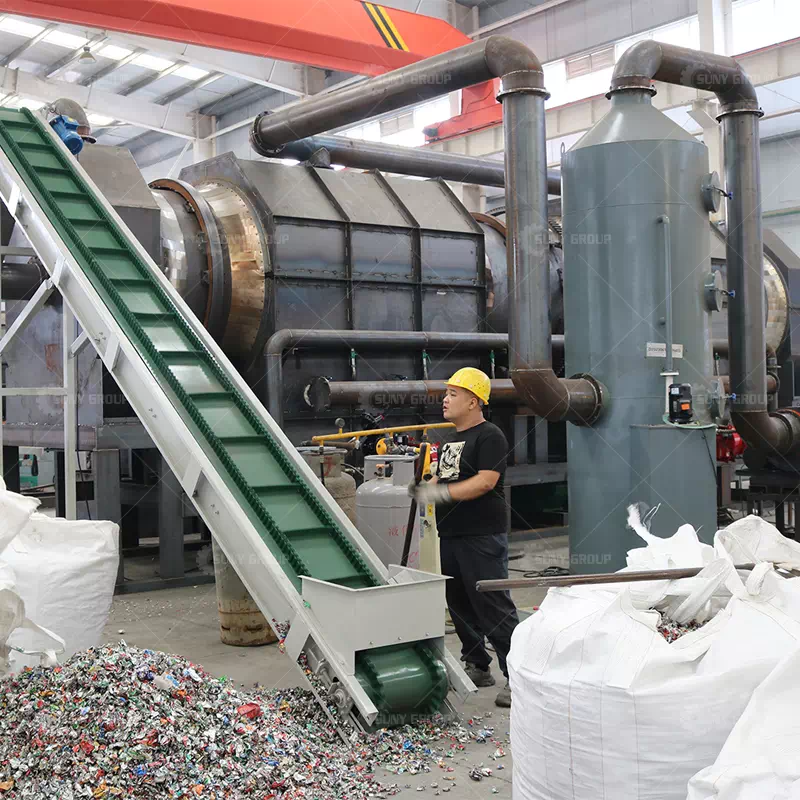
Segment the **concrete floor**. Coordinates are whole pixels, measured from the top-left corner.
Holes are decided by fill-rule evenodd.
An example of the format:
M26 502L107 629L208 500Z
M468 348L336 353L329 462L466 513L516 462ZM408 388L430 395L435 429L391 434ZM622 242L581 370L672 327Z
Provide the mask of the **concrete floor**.
M300 685L298 668L273 645L259 648L236 648L222 644L219 639L214 585L197 586L116 597L104 635L104 642L123 640L132 645L180 654L201 665L211 674L228 677L246 689L258 684L266 687L281 688ZM498 744L471 742L462 753L450 762L453 767L454 787L447 796L453 800L474 800L491 797L510 800L512 765L509 740L509 711L494 707L494 699L497 689L481 689L464 707L457 703L467 725L472 718L478 727L494 727L494 742L499 741L508 755L496 760L491 759ZM566 536L511 546L515 550L522 551L524 557L510 561L513 570L541 570L550 565L567 566L568 558ZM443 774L434 766L430 773L421 775L379 775L385 784L398 783L403 789L400 796L433 796L437 790L429 786L434 781L444 787ZM519 609L529 610L538 605L544 597L543 590L519 590L512 593ZM469 769L482 765L493 769L493 775L477 783L468 777ZM447 635L448 648L460 656L460 644L455 634ZM499 686L503 678L494 663L493 670Z

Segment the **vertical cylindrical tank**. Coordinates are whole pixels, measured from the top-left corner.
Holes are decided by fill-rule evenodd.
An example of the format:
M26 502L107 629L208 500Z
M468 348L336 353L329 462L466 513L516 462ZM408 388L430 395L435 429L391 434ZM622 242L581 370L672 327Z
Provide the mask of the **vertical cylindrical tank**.
M701 191L708 173L707 148L651 105L649 91L629 90L613 94L609 113L563 157L564 292L566 376L588 373L607 387L609 397L601 418L591 427L568 426L569 519L571 552L574 572L603 572L623 567L627 550L642 544L626 526L627 508L633 502L660 508L653 521L653 533L669 535L686 521L700 529L701 537L712 537L716 526L716 479L713 426L707 403L711 376L710 313L704 300L704 283L711 270L708 216ZM694 419L690 425L671 425L665 417L667 384L689 383L694 397ZM672 364L667 358L667 341L674 343Z

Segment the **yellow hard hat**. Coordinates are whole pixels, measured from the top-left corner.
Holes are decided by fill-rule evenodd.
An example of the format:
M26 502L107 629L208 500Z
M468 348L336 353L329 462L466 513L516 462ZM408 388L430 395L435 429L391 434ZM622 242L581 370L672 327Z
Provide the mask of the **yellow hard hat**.
M490 379L485 373L478 369L473 367L465 367L454 373L447 382L447 385L457 387L463 388L471 392L484 402L488 403L490 395L491 385Z

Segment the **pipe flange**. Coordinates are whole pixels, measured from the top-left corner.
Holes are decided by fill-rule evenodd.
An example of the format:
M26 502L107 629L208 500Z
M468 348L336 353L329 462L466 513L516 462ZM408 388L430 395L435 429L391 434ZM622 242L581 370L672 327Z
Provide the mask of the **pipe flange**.
M592 413L589 417L576 416L570 419L574 424L583 427L588 427L593 425L601 416L608 398L608 392L605 386L589 373L577 373L569 378L572 380L583 380L590 384L595 394L595 401L593 406Z
M656 95L657 91L654 86L650 78L640 75L615 77L605 97L610 100L614 94L625 91L645 91L649 93L651 97Z
M499 102L507 95L519 93L537 94L543 96L546 101L550 96L544 86L544 78L542 72L533 70L521 70L508 73L502 76L500 80L500 88L496 97Z
M785 422L791 426L794 422L800 427L800 410L790 407L783 407L774 412L770 412L770 416L773 416L783 418ZM791 419L791 422L787 421Z
M743 101L738 103L732 103L721 105L716 119L719 121L726 116L736 114L756 114L759 118L764 116L764 112L757 104L750 101Z
M307 406L319 412L329 410L331 406L331 390L330 383L331 379L325 376L317 376L310 381L305 387L303 391L303 396Z
M274 158L279 157L281 153L284 149L286 145L281 145L274 148L270 148L266 146L261 142L258 131L261 119L270 115L271 111L266 111L259 114L255 119L250 129L249 136L250 146L260 155L266 157Z
M788 444L783 451L785 453L792 452L800 440L800 413L797 409L791 408L782 408L768 414L772 418L779 419L785 427L787 432Z

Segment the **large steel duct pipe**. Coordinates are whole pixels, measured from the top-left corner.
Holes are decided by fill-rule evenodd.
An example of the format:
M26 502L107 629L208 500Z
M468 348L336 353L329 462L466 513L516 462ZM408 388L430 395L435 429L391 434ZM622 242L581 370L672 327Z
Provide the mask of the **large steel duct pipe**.
M602 409L604 387L588 376L566 379L557 377L552 367L551 327L549 309L550 277L547 265L549 237L547 211L546 146L544 104L547 95L545 91L504 93L505 87L501 85L505 139L506 185L506 216L508 251L509 296L511 300L509 361L512 379L525 403L536 415L551 421L566 419L577 424L589 425L596 420Z
M407 405L427 405L440 403L446 390L446 382L441 380L381 381L333 381L323 377L316 377L305 388L305 402L316 411L324 411L344 406L381 407L393 407ZM491 405L518 404L522 402L518 392L512 381L508 379L493 379L491 383ZM767 384L768 393L777 392L777 378L769 374ZM720 376L727 392L729 384L729 376Z
M416 148L352 139L335 135L320 134L286 144L280 151L280 157L304 161L313 160L318 163L330 163L352 168L368 170L374 169L390 173L446 180L501 188L505 186L505 170L502 162L494 160L432 150L425 148ZM552 195L561 195L561 177L559 172L549 171L547 175L548 193Z
M267 390L267 407L270 414L282 425L283 415L283 353L290 348L305 347L322 349L343 347L363 349L376 348L380 350L436 349L459 350L503 350L508 348L508 336L503 334L453 332L430 332L363 330L283 329L274 333L269 339L265 348L265 359Z
M447 387L446 380L364 381L331 381L324 377L317 377L308 384L305 391L305 398L308 405L317 411L322 411L339 406L390 407L409 405L437 405L441 403ZM496 379L491 381L491 405L519 403L519 395L511 379Z
M764 324L764 293L759 140L759 119L762 115L754 86L739 64L731 58L650 41L638 43L625 52L616 65L611 86L611 93L629 90L652 91L651 80L690 86L715 93L719 101L724 147L724 166L727 195L727 219L726 252L729 297L728 324L732 418L737 430L749 446L759 451L782 455L795 449L800 441L800 417L791 410L768 411Z
M32 259L25 264L5 262L2 266L2 300L7 301L18 301L27 300L34 294L36 290L48 276L47 272L37 259Z
M274 112L265 112L255 119L251 132L251 144L261 154L274 154L290 142L353 123L498 77L505 78L509 88L509 81L517 84L517 91L543 90L541 63L531 50L515 40L501 36L493 36L415 63L344 89L302 100Z
M499 98L502 102L506 148L505 161L508 240L509 295L512 299L510 362L512 379L532 412L551 421L567 419L578 424L591 424L601 413L603 388L587 375L568 380L557 378L552 368L549 311L549 287L547 197L544 102L547 97L540 60L527 47L507 37L493 36L373 79L343 91L313 97L276 112L262 114L254 121L250 140L257 151L266 154L278 152L286 143L494 78L502 78Z

